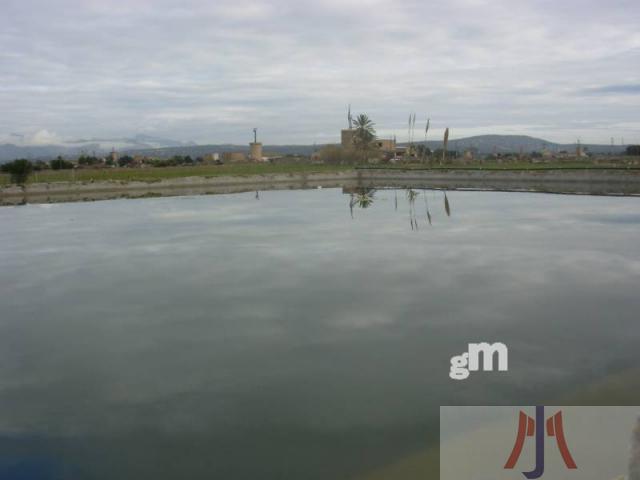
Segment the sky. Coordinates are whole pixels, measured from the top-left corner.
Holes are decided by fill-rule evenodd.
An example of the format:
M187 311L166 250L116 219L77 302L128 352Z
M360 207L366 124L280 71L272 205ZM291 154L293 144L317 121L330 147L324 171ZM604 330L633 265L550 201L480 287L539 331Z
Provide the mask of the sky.
M354 114L367 113L375 123L379 136L406 140L408 115L415 111L420 139L427 119L431 119L430 139L439 139L447 126L453 138L483 134L525 134L558 142L609 143L640 143L640 3L636 0L281 0L269 1L235 0L1 0L0 5L0 143L49 144L144 135L200 143L249 143L257 126L260 140L268 144L302 144L339 142L339 129L345 128L348 103Z

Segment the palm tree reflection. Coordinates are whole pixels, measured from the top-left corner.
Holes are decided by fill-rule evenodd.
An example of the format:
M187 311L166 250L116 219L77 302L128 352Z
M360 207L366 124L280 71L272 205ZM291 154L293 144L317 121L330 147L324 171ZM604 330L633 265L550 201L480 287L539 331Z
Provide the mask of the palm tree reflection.
M375 200L376 189L372 188L354 188L345 193L350 193L349 206L351 218L354 218L354 211L355 207L363 209L371 207ZM409 214L410 226L413 231L419 231L418 216L416 210L416 199L420 196L420 191L410 188L405 188L406 196L409 208ZM451 217L451 205L448 198L446 190L435 190L429 190L422 188L421 190L424 200L426 218L425 219L431 227L432 225L432 213L429 206L428 199L428 193L431 192L435 196L437 191L443 192L444 210L447 217ZM398 207L398 189L394 189L394 204L396 212Z
M376 190L371 188L363 188L358 190L354 193L350 193L350 197L349 206L352 219L354 215L353 211L355 206L356 206L362 209L366 209L372 205L375 199L375 194Z
M370 207L374 201L375 189L366 188L356 193L355 197L358 207L364 209Z

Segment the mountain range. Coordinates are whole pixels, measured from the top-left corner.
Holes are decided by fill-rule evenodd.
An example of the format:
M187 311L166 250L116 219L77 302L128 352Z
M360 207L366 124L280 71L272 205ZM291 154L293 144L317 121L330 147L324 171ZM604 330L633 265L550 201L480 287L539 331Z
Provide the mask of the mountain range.
M17 158L25 158L35 160L49 160L59 155L72 159L82 154L104 155L114 148L121 154L142 155L161 158L168 158L175 155L189 155L194 158L210 153L237 152L248 152L248 146L229 144L220 144L198 145L192 142L187 143L145 135L138 135L130 138L101 139L97 138L77 140L60 145L40 145L34 146L7 144L0 145L0 162L10 161ZM497 153L516 153L521 150L526 153L540 151L545 148L554 151L575 151L576 144L560 144L529 136L515 135L481 135L450 140L448 149L462 151L471 148L476 149L480 154ZM309 155L323 146L321 145L263 145L264 154L297 155ZM618 154L624 151L625 145L612 145L584 144L583 146L590 152L598 154ZM442 148L442 140L426 142L431 149ZM414 142L419 145L425 142Z

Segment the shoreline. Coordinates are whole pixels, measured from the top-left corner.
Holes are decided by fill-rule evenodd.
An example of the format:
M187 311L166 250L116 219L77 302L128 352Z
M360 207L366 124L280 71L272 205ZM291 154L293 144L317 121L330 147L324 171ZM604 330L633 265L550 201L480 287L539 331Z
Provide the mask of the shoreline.
M0 187L0 205L16 205L26 203L48 203L104 200L108 199L233 193L256 190L297 189L327 187L354 189L391 187L400 188L430 188L456 190L520 191L601 195L640 195L640 169L566 169L544 170L420 169L385 168L367 167L358 169L319 173L271 173L243 176L234 175L205 177L201 176L170 178L153 181L111 181L34 183L25 186L11 185Z

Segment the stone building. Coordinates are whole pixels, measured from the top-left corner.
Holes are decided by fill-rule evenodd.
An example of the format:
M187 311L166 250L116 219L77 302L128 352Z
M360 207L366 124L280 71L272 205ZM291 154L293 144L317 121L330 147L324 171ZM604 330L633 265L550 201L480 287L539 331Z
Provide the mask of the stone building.
M252 161L261 162L263 158L263 156L262 143L258 142L254 142L250 143L250 148L249 157Z
M346 149L349 148L353 147L354 142L355 130L353 129L344 129L342 130L341 131L341 146Z
M243 162L247 160L247 157L245 153L241 152L224 152L222 155L222 160L226 163L232 163Z

